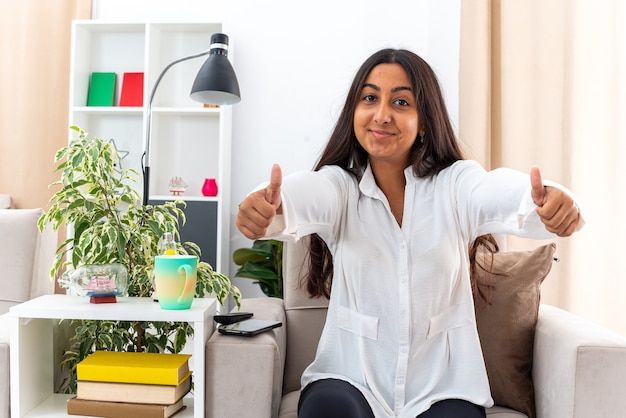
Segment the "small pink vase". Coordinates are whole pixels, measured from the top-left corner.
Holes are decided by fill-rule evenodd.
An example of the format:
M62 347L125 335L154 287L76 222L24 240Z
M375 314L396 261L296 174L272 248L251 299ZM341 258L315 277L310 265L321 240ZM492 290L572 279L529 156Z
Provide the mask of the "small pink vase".
M212 178L206 178L203 185L202 190L202 194L205 196L217 196L218 192L218 187L216 181L216 179Z

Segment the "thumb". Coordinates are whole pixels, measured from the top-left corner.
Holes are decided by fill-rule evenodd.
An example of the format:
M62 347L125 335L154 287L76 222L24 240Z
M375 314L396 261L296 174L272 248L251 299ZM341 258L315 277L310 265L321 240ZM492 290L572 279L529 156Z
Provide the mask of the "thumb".
M280 199L280 192L282 181L282 172L280 167L278 164L274 164L271 171L270 182L266 189L265 198L267 202L271 204L275 204L279 203Z
M531 194L533 201L536 205L541 207L545 202L546 195L545 188L543 184L541 173L539 167L532 167L530 171Z

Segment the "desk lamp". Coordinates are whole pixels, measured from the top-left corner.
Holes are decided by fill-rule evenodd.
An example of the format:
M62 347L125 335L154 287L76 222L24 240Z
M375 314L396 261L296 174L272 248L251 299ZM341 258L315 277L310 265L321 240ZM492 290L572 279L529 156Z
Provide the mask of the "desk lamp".
M173 61L164 68L158 77L151 91L147 108L146 125L146 131L142 166L143 170L143 206L147 205L149 196L151 127L152 103L158 86L165 73L173 66L181 62L191 59L210 55L200 69L193 84L190 95L191 99L204 104L229 105L238 103L241 99L237 78L232 66L227 57L228 51L228 35L221 33L216 33L211 36L211 44L209 50L187 56Z

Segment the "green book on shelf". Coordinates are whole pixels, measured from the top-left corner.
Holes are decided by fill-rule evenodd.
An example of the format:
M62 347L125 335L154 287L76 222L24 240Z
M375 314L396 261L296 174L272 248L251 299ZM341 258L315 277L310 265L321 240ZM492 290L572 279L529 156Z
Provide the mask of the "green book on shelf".
M87 106L114 106L116 83L116 73L112 72L92 72L88 92Z

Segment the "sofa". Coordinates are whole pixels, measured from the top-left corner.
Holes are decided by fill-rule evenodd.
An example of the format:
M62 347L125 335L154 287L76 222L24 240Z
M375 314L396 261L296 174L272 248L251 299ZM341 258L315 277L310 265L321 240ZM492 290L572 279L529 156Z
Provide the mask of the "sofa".
M0 418L9 416L9 402L10 398L9 387L9 323L8 312L10 307L41 295L54 293L54 282L50 279L49 274L56 253L58 233L50 228L40 233L37 226L37 221L43 213L43 209L8 209L2 208L0 212ZM11 202L10 197L0 195L0 202Z
M300 377L304 369L313 359L326 314L327 300L310 298L298 285L306 255L304 244L300 243L285 243L283 257L284 299L270 298L257 298L243 299L241 310L253 312L255 318L279 320L284 326L253 337L235 337L214 333L206 345L206 417L254 418L295 418L299 396ZM599 326L558 308L541 303L538 310L532 353L532 379L537 418L612 418L625 415L626 407L626 390L622 380L626 373L626 339ZM528 415L506 407L497 405L487 410L488 418L522 418Z

